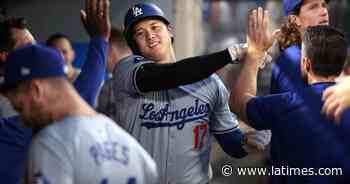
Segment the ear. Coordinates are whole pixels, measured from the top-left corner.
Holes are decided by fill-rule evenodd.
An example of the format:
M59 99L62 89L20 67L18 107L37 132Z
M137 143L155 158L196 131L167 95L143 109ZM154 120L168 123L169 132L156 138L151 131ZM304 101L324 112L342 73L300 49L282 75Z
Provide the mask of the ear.
M7 58L8 54L8 52L2 51L0 51L0 62L5 62Z
M72 64L75 58L75 50L73 48L71 54L72 54L71 58L72 56Z
M44 94L44 86L42 85L42 81L34 79L35 80L31 80L29 86L30 84L29 89L31 97L32 95L33 100L38 101L40 101L42 98Z
M173 39L174 35L174 31L173 27L169 24L168 23L167 28L168 30L172 39Z
M303 67L306 72L310 72L311 70L311 63L310 59L309 59L306 57L303 58L303 64L302 62L303 66Z

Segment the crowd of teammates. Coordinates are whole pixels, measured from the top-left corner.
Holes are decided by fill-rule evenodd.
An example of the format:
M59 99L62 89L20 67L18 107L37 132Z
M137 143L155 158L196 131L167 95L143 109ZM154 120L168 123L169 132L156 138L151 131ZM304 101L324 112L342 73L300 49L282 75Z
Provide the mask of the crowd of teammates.
M45 46L36 43L23 19L0 17L0 53L2 81L0 88L1 94L8 98L19 115L0 118L1 182L13 184L23 183L95 183L104 184L113 183L144 184L159 183L207 184L211 181L210 152L214 136L224 151L232 157L242 158L254 150L264 149L270 141L270 133L265 130L271 130L271 166L278 167L287 166L297 168L342 168L342 176L271 176L270 183L348 183L350 167L347 156L350 152L350 146L346 136L349 130L350 106L350 78L345 77L338 85L334 83L342 71L347 55L347 44L343 33L330 26L326 0L282 0L287 21L278 32L269 33L269 13L261 7L249 12L247 35L247 48L239 44L211 54L176 60L173 45L174 36L171 24L159 7L151 3L141 3L131 6L124 18L124 30L110 27L109 0L87 0L81 14L82 23L90 38L86 62L79 73L71 66L74 55L69 38L62 34L56 34L49 38ZM256 97L257 73L266 60L267 51L277 38L282 53L274 63L272 68L271 95ZM241 65L240 72L230 94L214 72L228 64L237 62ZM258 130L245 135L238 126L238 118ZM106 70L109 76L105 81Z

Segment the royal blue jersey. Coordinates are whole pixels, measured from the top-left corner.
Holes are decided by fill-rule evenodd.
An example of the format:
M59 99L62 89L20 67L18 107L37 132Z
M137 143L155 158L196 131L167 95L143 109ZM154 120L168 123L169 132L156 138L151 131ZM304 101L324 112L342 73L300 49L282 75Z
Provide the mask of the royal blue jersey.
M23 176L24 172L26 157L27 159L28 148L31 141L32 133L31 129L23 127L19 116L16 116L8 118L0 118L0 148L1 152L0 163L0 183L13 184L18 184ZM89 46L86 63L83 67L82 72L75 82L74 86L85 101L86 100L91 106L95 106L96 101L96 97L101 86L105 73L106 60L107 56L108 44L102 37L96 37L91 40Z
M341 120L340 125L345 126L344 128L348 129L349 133L350 131L350 126L347 126L348 123L349 125L350 119L350 108L347 108L343 113L341 117Z
M349 138L344 139L344 129L337 126L333 121L326 118L321 112L322 104L322 94L325 89L335 83L318 83L294 92L289 92L261 97L252 98L248 103L247 108L247 117L251 126L259 130L266 129L271 129L272 133L271 148L271 158L272 166L276 167L303 168L314 168L316 173L318 168L341 168L343 176L292 176L271 176L272 183L340 183L344 176L348 175L349 159L350 150L348 148Z
M278 57L277 61L272 64L271 88L271 94L276 94L290 91L294 91L297 89L306 87L306 83L302 80L301 75L301 53L300 46L296 45L292 45L284 50L280 56Z

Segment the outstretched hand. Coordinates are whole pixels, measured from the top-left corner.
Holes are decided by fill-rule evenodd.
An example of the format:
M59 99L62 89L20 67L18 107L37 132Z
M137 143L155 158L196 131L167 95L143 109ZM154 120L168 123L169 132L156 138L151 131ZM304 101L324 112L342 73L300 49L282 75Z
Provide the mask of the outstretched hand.
M85 29L91 38L98 36L104 37L103 38L107 41L108 41L110 34L110 30L111 28L109 10L110 4L109 0L85 0L85 10L81 10L80 13L81 20L83 24Z
M262 57L269 48L271 47L278 32L276 30L273 34L269 30L269 15L268 11L263 9L264 8L259 7L258 9L255 9L250 12L248 20L248 32L247 37L248 49L247 53L258 57Z

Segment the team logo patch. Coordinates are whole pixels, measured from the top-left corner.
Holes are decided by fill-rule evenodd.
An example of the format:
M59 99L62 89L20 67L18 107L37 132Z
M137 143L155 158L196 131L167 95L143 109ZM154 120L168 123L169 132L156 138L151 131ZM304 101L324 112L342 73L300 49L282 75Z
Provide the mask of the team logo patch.
M140 8L136 6L132 8L133 14L134 18L135 17L139 16L143 14L143 10Z

